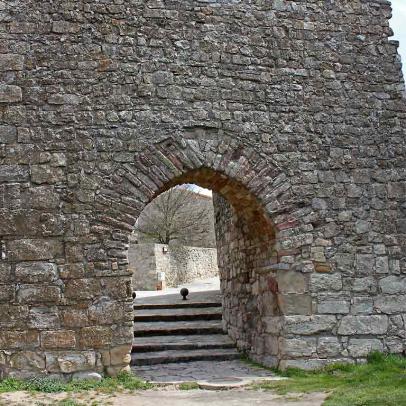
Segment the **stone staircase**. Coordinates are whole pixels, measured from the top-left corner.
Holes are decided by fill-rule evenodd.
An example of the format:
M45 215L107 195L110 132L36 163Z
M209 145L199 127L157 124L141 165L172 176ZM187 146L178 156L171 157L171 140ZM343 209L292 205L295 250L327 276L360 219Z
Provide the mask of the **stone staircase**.
M191 300L182 301L179 295L168 295L157 298L136 299L134 306L134 337L132 349L132 365L148 365L181 362L208 360L227 360L241 358L230 338L222 330L222 311L219 291L205 295L201 293L193 295Z

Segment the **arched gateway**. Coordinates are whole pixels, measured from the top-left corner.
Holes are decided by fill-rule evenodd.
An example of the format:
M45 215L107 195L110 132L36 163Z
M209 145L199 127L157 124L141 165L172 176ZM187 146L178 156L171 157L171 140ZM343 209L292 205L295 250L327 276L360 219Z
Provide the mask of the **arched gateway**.
M406 107L397 43L389 40L390 4L383 0L325 1L162 1L23 1L2 4L0 112L0 374L24 376L41 373L70 375L94 370L113 375L128 366L132 337L132 309L130 277L126 255L128 239L139 213L156 195L179 183L191 182L214 189L219 261L226 327L239 348L264 364L313 368L329 362L360 360L372 350L400 353L405 350L406 292L406 180L405 147Z

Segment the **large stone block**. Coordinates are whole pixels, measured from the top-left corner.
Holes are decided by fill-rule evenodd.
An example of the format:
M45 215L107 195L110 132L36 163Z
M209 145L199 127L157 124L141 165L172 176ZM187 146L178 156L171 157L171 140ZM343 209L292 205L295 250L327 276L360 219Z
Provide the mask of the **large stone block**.
M22 303L55 303L60 301L61 295L61 290L59 286L39 285L34 285L21 285L17 290L17 300Z
M310 335L317 334L323 332L331 332L337 324L337 320L335 316L329 315L316 315L312 316L288 316L284 317L283 333L288 334L306 335Z
M28 166L24 165L11 164L3 165L0 164L0 182L21 182L29 180L29 170Z
M20 239L18 240L13 240L7 243L8 254L11 260L16 261L31 261L51 259L62 257L63 253L63 244L61 241L52 239Z
M389 276L379 280L379 285L382 293L385 294L406 294L406 278L404 275L403 277L391 275L392 276Z
M84 349L91 348L104 348L110 345L112 340L113 335L111 327L92 326L90 327L85 327L80 330L80 334L79 343L80 347Z
M338 357L340 354L342 350L342 346L337 337L320 337L318 341L317 349L317 353L319 357L324 358Z
M292 293L299 294L304 293L308 291L308 283L305 275L299 272L293 271L278 271L276 278L278 285L279 292L283 294L287 294Z
M23 55L15 54L0 54L0 71L21 71L23 68L24 63L24 59Z
M81 351L79 352L69 352L51 353L47 353L47 362L50 366L50 370L55 372L59 371L65 373L72 373L82 371L88 371L95 370L96 364L96 353L93 351Z
M397 314L406 312L406 295L395 295L387 296L383 295L374 299L374 306L377 311L387 314Z
M19 86L2 84L1 86L0 84L0 103L13 103L20 102L22 99L22 90Z
M283 357L287 356L296 357L310 357L316 353L317 342L317 338L313 337L306 338L295 338L289 339L281 338L279 344L280 352Z
M0 144L9 144L14 143L17 139L17 130L15 126L5 125L0 125Z
M278 294L277 298L278 300L278 305L281 312L286 315L295 314L304 315L308 315L312 314L312 300L310 295L302 294Z
M57 308L48 306L48 307L43 306L41 307L34 307L30 308L29 313L29 320L27 324L29 328L30 327L36 329L54 329L59 328L60 324L59 312Z
M349 340L348 350L349 354L353 357L364 357L368 356L371 352L376 351L382 352L383 348L383 345L381 341L377 339L363 339L353 338Z
M372 334L376 334L378 335L387 333L388 328L388 317L384 315L371 315L367 316L361 315L347 315L349 316L344 316L340 322L338 330L338 334L343 335L353 335Z
M17 282L26 283L39 283L43 282L48 283L56 281L57 277L58 277L57 266L56 264L47 262L23 262L16 265L15 276Z
M54 331L45 331L41 333L41 344L42 348L47 349L66 349L75 348L76 344L76 339L75 332L71 330L58 330Z
M8 331L3 329L0 333L0 348L17 349L21 349L34 348L39 347L40 343L39 337L39 333L34 330L10 330Z
M338 291L342 289L342 283L341 274L337 273L333 274L327 273L329 274L313 273L310 277L310 289L312 292L329 291Z
M82 279L75 279L67 280L65 284L65 289L64 294L65 298L81 300L86 299L92 299L100 296L101 292L101 288L99 279L89 278L84 278Z
M10 367L20 370L32 370L38 373L44 372L45 368L45 358L43 355L33 351L21 351L23 352L18 352L10 356Z

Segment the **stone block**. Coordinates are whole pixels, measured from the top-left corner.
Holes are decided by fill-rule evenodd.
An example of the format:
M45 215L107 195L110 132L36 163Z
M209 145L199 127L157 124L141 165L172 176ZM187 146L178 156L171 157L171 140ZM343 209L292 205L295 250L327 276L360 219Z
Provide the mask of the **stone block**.
M131 359L130 350L131 352L131 346L127 345L120 345L122 346L117 346L112 348L110 351L110 365L116 366L119 365L127 365L130 363Z
M77 372L72 375L72 380L77 380L84 381L82 380L89 381L100 381L102 380L102 376L99 373L95 372Z
M55 190L53 186L46 185L46 186L31 187L29 192L30 194L29 200L30 204L33 209L53 209L58 207L60 203L60 199L59 194L55 192Z
M344 316L340 322L338 330L338 334L342 335L379 334L385 334L388 329L388 317L384 315L370 315L366 316L362 315L347 315L349 316Z
M276 278L278 284L279 292L283 294L287 294L292 293L299 294L307 292L308 288L307 287L307 281L305 275L299 272L293 271L278 271Z
M319 357L324 358L328 358L335 357L339 356L342 350L342 346L337 337L320 337L318 341L317 349L317 353Z
M0 125L0 144L11 144L17 141L17 130L15 126L5 125Z
M322 332L331 332L335 328L337 324L337 320L335 316L329 315L315 315L311 316L285 316L284 319L283 334L311 335L318 334Z
M0 54L0 71L20 71L23 69L24 63L24 59L23 55L15 54Z
M8 264L4 262L0 263L0 283L8 283L11 279L11 266Z
M80 347L84 349L89 348L100 348L107 347L111 344L113 335L112 332L111 327L92 326L90 327L85 327L80 330L79 339L79 343Z
M32 328L39 329L54 329L59 328L60 324L58 309L55 307L34 307L29 310L29 319L28 326Z
M25 165L21 165L12 164L8 165L0 165L0 182L23 182L29 180L29 168Z
M351 309L351 313L354 314L371 314L373 311L373 299L370 297L354 297L352 300Z
M373 273L375 268L375 256L371 254L357 254L356 257L356 270L358 274L364 275L368 275Z
M0 302L10 302L14 301L15 291L15 285L11 284L9 285L0 285Z
M287 359L285 360L281 360L279 364L279 368L282 370L285 370L289 368L295 368L305 370L311 370L318 369L323 367L329 363L329 361L325 359Z
M7 247L10 259L14 261L31 261L51 259L62 257L63 253L63 243L60 241L52 239L20 239L18 240L13 240L8 242Z
M98 279L90 278L84 278L80 279L75 279L67 280L65 284L65 289L64 294L65 298L80 300L87 299L92 299L96 297L100 296L101 292L100 282Z
M9 330L9 331L2 329L0 332L0 348L15 349L21 349L34 348L39 347L40 343L39 336L39 332L32 330Z
M326 274L318 273L314 273L310 275L310 289L312 292L329 291L338 291L342 289L342 283L341 274L337 273L330 273Z
M90 323L88 318L87 309L77 308L78 309L72 308L68 308L62 311L61 317L63 326L73 328L78 328L87 326Z
M54 184L60 182L64 180L65 176L63 168L56 168L51 166L47 164L43 164L39 165L31 165L31 179L33 183L40 184Z
M376 258L376 268L375 266L376 273L381 274L385 274L389 273L389 261L387 256L381 256Z
M39 283L43 282L48 283L56 281L58 277L57 266L56 264L47 262L24 262L16 264L15 276L17 282L26 283Z
M385 294L406 294L406 277L403 277L391 275L392 276L389 276L379 280L379 285L382 293Z
M66 349L75 348L76 342L75 332L71 330L57 330L55 331L43 331L41 334L41 344L42 348L47 349Z
M62 353L58 354L57 358L57 362L59 366L61 372L66 373L74 373L80 371L85 371L94 370L96 366L96 356L95 352L91 351L81 351L79 352L72 352Z
M10 360L10 367L21 370L31 370L35 371L39 373L45 369L45 358L44 356L32 351L22 351L11 355Z
M80 26L79 24L61 20L62 21L54 21L52 25L52 32L62 34L67 34L78 33L80 30Z
M350 310L350 301L346 299L333 298L329 299L327 298L318 301L317 310L318 314L348 314Z
M287 356L292 357L306 357L312 356L316 353L317 339L314 337L308 337L306 338L290 338L292 339L281 338L279 343L280 353L283 358Z
M354 292L361 293L376 293L377 289L377 283L374 277L364 277L362 278L355 278L351 280L352 286L351 290Z
M20 87L19 86L2 84L1 86L0 84L0 103L14 103L22 101L22 91Z
M377 339L367 339L351 338L348 345L348 351L351 356L356 358L360 357L364 357L368 356L371 352L376 351L383 352L383 345L381 341Z
M310 295L302 294L287 294L283 295L279 294L277 295L279 308L282 314L289 315L308 315L312 314L312 300Z
M28 306L24 305L6 304L0 304L0 328L5 328L10 327L14 329L18 329L22 330L27 328L27 323L29 314L29 310Z
M374 301L374 308L378 311L387 314L393 314L402 313L406 312L406 295L402 295L384 296L385 295L377 297Z
M81 100L81 99L78 95L72 94L55 94L48 97L48 102L49 104L60 105L76 105L80 104Z
M60 287L56 286L44 285L34 285L22 285L18 287L17 294L17 300L21 303L44 303L51 302L56 303L60 301L61 295L61 291Z

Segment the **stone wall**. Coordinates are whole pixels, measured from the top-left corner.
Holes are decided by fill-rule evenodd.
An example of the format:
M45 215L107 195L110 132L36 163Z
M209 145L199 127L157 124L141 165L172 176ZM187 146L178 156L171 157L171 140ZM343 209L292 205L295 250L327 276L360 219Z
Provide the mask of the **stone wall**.
M193 183L212 189L226 199L232 209L219 208L220 257L223 293L230 313L242 302L242 311L256 315L255 333L247 332L229 316L230 333L259 360L274 365L312 367L337 360L348 361L364 359L368 351L374 348L399 353L405 350L406 277L405 146L406 110L403 79L396 41L390 41L390 3L384 0L324 1L248 1L142 0L98 2L17 0L1 3L0 76L0 369L5 375L61 374L67 377L91 370L113 375L127 368L132 339L131 273L128 269L128 240L140 211L158 194L179 183Z
M192 247L176 245L152 244L131 244L128 252L129 264L129 268L133 273L133 290L155 290L158 280L158 273L165 273L166 287L174 287L200 279L212 278L218 276L217 255L217 250L213 248Z

